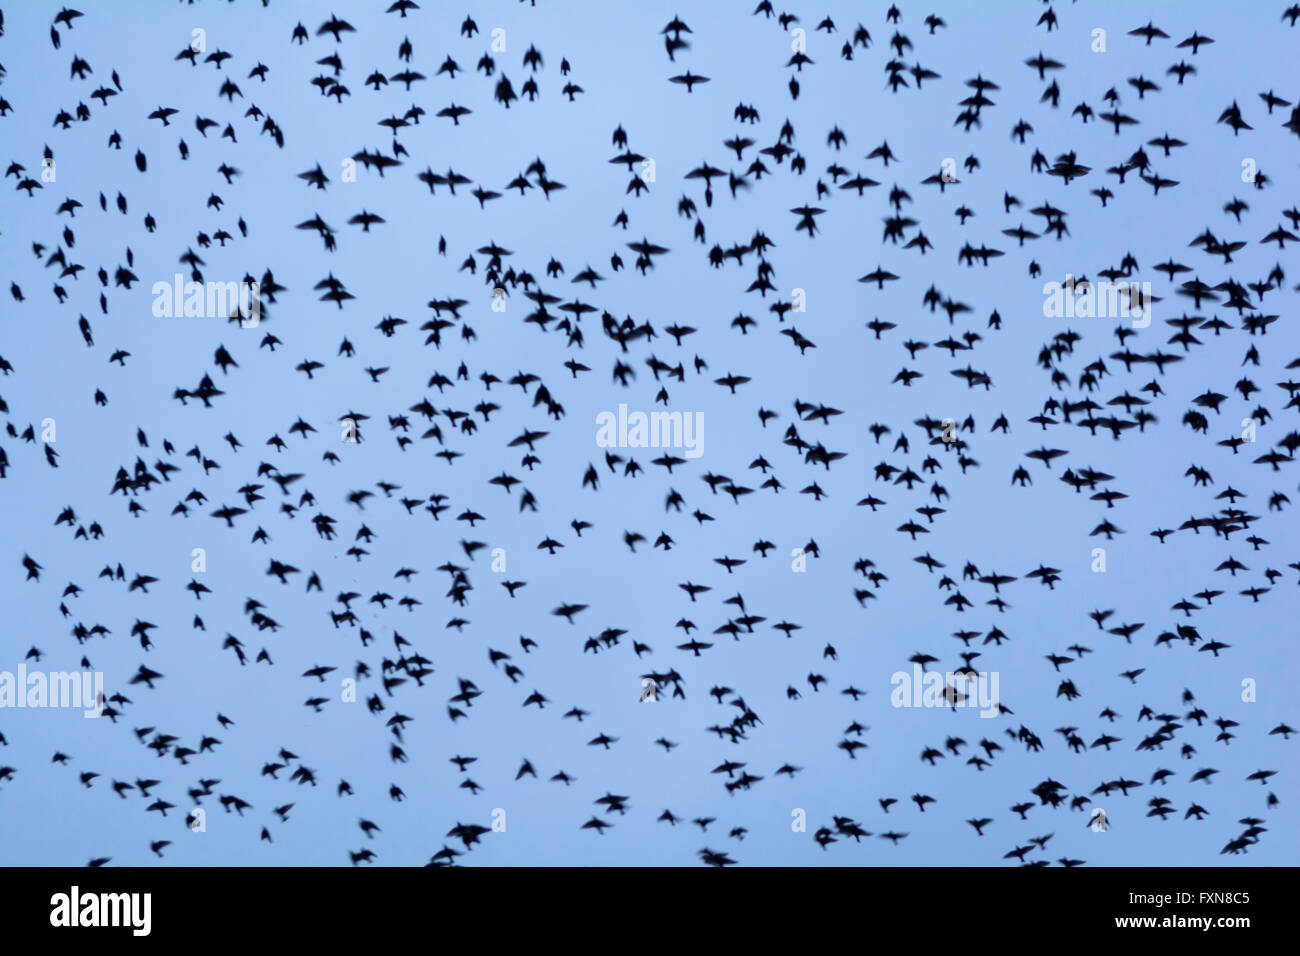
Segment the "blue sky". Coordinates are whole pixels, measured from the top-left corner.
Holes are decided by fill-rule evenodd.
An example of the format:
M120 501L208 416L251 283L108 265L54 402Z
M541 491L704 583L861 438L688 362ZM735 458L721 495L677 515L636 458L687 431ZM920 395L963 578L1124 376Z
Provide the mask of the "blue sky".
M1294 472L1250 463L1295 426L1279 383L1298 347L1290 251L1258 245L1292 204L1296 141L1256 94L1286 95L1297 34L1263 7L1244 18L1210 3L1058 5L1059 31L1033 26L1041 6L902 5L908 54L943 77L891 95L883 70L894 25L852 3L799 10L809 57L797 101L787 92L792 36L744 3L623 5L475 3L478 37L458 35L465 11L428 4L406 18L318 4L91 4L54 51L47 35L58 4L5 8L4 155L38 177L43 146L54 149L58 178L34 195L0 189L0 263L26 299L0 304L0 352L15 368L0 384L15 429L54 419L59 469L48 468L38 445L0 436L11 466L0 492L5 547L3 671L37 645L46 670L74 669L83 654L133 701L117 724L61 709L2 711L0 861L11 864L157 863L148 842L170 838L164 861L184 865L344 865L364 845L385 865L423 864L456 823L507 821L460 860L476 865L691 865L706 845L748 865L993 865L1030 837L1055 833L1045 855L1104 865L1295 864L1295 762L1273 726L1294 724L1297 532L1291 511L1268 511L1270 493L1296 494ZM1042 282L1113 266L1129 251L1163 300L1129 347L1172 350L1164 320L1193 310L1151 266L1173 256L1206 282L1259 280L1278 262L1289 280L1263 304L1283 316L1258 343L1262 367L1240 369L1249 337L1238 328L1204 342L1161 376L1156 425L1124 437L1027 423L1057 391L1035 356L1067 327L1083 337L1058 365L1075 383L1085 364L1118 350L1113 320L1044 318ZM550 293L653 324L659 337L621 353L588 315L582 351L522 320L532 305L518 293L497 313L482 276L456 270L469 252L496 241ZM959 667L954 630L999 625L1010 641L978 647L1014 717L890 706L890 677L920 651ZM609 474L594 419L622 403L649 412L662 384L674 409L705 416L704 455L668 475L637 450L643 475ZM185 249L198 249L210 280L271 271L286 288L258 328L151 314L151 284L170 280ZM739 133L769 146L788 117L807 173L781 165L735 197L718 181L712 208L686 172L702 162L742 170L721 141ZM395 629L434 663L424 687L401 687L380 716L338 698L336 678L367 660L371 694ZM966 475L951 461L911 492L872 478L879 461L921 469L924 416L976 420ZM439 409L503 405L469 437L439 416L453 465L419 438L403 453L384 422L427 395ZM1050 776L1075 795L1122 776L1145 786L1103 800L1112 830L1089 832L1085 813L1037 807L1023 823L1008 809ZM1136 752L1141 706L1181 714L1184 687L1210 715L1239 721L1230 746L1190 724L1162 752ZM1267 547L1182 531L1161 545L1147 533L1223 507L1212 496L1230 485L1241 490ZM959 615L914 557L929 550L955 579L965 563L1018 576L999 615L984 584L958 582L976 606ZM539 99L502 108L474 66L499 26L506 36L497 64L520 90L529 45L543 52ZM1152 165L1181 185L1157 197L1131 173L1123 187L1102 171L1166 130L1190 144ZM382 120L419 103L427 115L399 134L405 165L341 182L341 161L362 148L392 150ZM1209 586L1227 591L1190 621L1230 647L1219 656L1151 641L1184 618L1169 606ZM746 294L756 258L711 269L707 248L747 242L759 229L773 241L774 296ZM118 467L158 461L166 437L182 472L139 496L140 518L110 489ZM358 27L337 46L351 95L338 105L308 84L337 44L314 30L334 11ZM460 297L476 339L422 347L428 299ZM923 257L879 238L894 183L935 248ZM65 224L76 232L68 258L87 266L61 306L33 242L55 249ZM1004 746L984 773L951 756L930 767L917 756L951 735ZM718 684L739 693L764 721L735 746L706 731L738 713L707 695ZM1027 209L1045 201L1068 210L1069 237L1016 246L1001 229L1042 224ZM1066 467L1104 470L1127 497L1111 510L1055 480ZM137 741L140 728L223 743L183 767ZM837 814L908 838L817 846L811 836ZM286 519L261 462L304 477L317 503ZM1108 86L1141 123L1122 134L1069 116L1083 99L1099 112ZM655 183L634 197L610 137L621 123L631 149L655 160ZM733 502L700 480L709 471L757 488L761 453L786 487ZM937 479L952 495L922 541L896 532ZM507 194L481 209L466 187L432 196L414 177L427 166ZM970 134L950 124L976 73L1001 84ZM362 81L374 69L393 74L404 35L426 82L371 91ZM801 357L766 306L803 288L807 311L786 319L817 345ZM1070 184L1029 170L1035 147L1050 159L1072 148L1092 173ZM320 775L317 789L257 773L284 746ZM1040 51L1063 62L1060 110L1038 102L1044 83L1022 61ZM502 189L538 156L565 189L544 197ZM640 703L641 674L677 667L687 699ZM1154 372L1110 361L1094 400L1140 390ZM737 593L766 621L740 641L707 634L738 612L721 601ZM646 276L609 265L642 235L670 249ZM164 821L108 784L145 777L176 807ZM218 778L203 834L185 830L186 792L201 777ZM957 360L933 346L911 361L901 343L968 331L984 339ZM1094 651L1066 669L1083 696L1067 703L1045 657L1077 642ZM256 480L265 498L231 530L207 514ZM1205 228L1248 243L1229 268L1186 243ZM197 28L232 57L222 69L174 61ZM1230 395L1205 436L1179 423L1207 387ZM537 373L566 411L558 423L504 379ZM1218 446L1261 401L1275 416L1239 455ZM130 248L139 285L111 290L102 315L95 269L123 263ZM816 199L832 161L883 186ZM326 614L344 590L377 642L368 649ZM793 422L801 436L847 455L826 471L780 441ZM1244 856L1219 855L1245 816L1265 817L1268 831ZM974 308L954 325L920 305L931 283ZM226 393L208 409L170 399L208 371ZM889 575L865 610L853 598L858 557ZM474 588L464 609L446 600L445 560L466 565ZM1145 625L1130 646L1086 617L1096 607ZM973 153L981 167L941 193L921 179ZM1113 750L1067 751L1059 727L1124 738ZM549 431L531 473L508 444L524 427ZM731 796L713 767L730 758L765 779ZM145 595L95 575L116 563L159 579ZM692 45L669 64L659 30L680 12ZM52 520L67 505L107 533L88 543ZM675 649L685 615L715 644L699 658ZM406 764L391 763L385 718L407 713ZM336 420L348 410L370 415L361 445L340 444ZM446 719L460 677L484 691L461 722ZM330 272L356 297L339 310L310 289ZM964 242L1007 250L986 269L956 263ZM830 424L794 421L796 399L843 410ZM629 631L617 648L584 655L583 641L607 626ZM874 42L848 63L837 53L861 17ZM337 252L294 225L317 214L337 229ZM826 209L811 240L787 210L807 202ZM1254 128L1237 136L1214 119L1235 99ZM253 102L285 130L282 150L244 112ZM425 382L465 361L472 377L441 394ZM1271 568L1286 572L1258 604L1238 595ZM514 685L488 659L489 647L507 651L526 674ZM241 609L254 597L282 627L258 633ZM655 382L646 357L686 366L685 382ZM856 760L835 746L854 720L869 728ZM1172 36L1149 47L1125 33L1151 18ZM377 535L362 562L344 555L362 521ZM440 521L396 500L447 494ZM116 68L124 90L102 108L89 95ZM365 601L377 589L421 600L415 612ZM676 205L692 196L708 233L702 246ZM64 132L49 121L81 100L93 115ZM309 524L318 511L338 518L339 538L326 545ZM124 684L143 662L166 676L153 691ZM988 392L947 374L969 362L993 379ZM880 292L856 280L879 265L903 277ZM210 499L186 519L168 513L195 486ZM76 620L113 631L80 647L67 631ZM1070 451L1048 470L1023 454L1043 444ZM1024 723L1045 742L1033 755L1004 733ZM263 573L272 557L303 569L285 586ZM712 79L689 94L666 78L688 68ZM1195 56L1173 45L1195 29L1217 40ZM1042 563L1062 570L1052 591L1022 576ZM1155 790L1179 811L1164 822L1145 816ZM1240 180L1248 157L1273 180L1263 191ZM572 104L560 95L562 57L583 91ZM588 263L607 278L595 291L568 281ZM456 127L432 114L452 101L474 110ZM821 552L796 574L789 555L812 538ZM332 181L323 193L295 177L319 163ZM345 221L364 208L387 220L366 234ZM236 240L199 250L195 233L226 228ZM564 601L590 605L571 626L549 612ZM146 654L129 632L139 619L158 625ZM1140 100L1124 79L1141 74L1164 87ZM243 819L220 810L217 792L251 802ZM608 792L629 796L626 816L592 804ZM1088 534L1106 516L1127 532L1108 542ZM184 452L195 446L222 466L207 477ZM220 645L228 632L249 648L246 668ZM1164 70L1181 58L1198 67L1181 87ZM473 755L474 796L449 757ZM1264 390L1247 403L1231 387L1244 373ZM1214 475L1208 493L1182 474L1194 462ZM1252 205L1240 226L1221 207L1236 195ZM1213 569L1230 554L1251 568L1233 579ZM637 371L626 389L610 379L620 356ZM339 668L325 685L297 675L317 664ZM679 348L662 329L675 322L698 329ZM408 321L392 339L373 329L385 314ZM712 380L732 372L752 378L733 395ZM486 481L504 470L524 480L510 494ZM694 605L676 585L686 580L713 586ZM72 580L85 589L59 617L60 590ZM925 373L911 388L889 383L903 365ZM222 376L212 355L223 344L240 365ZM433 74L448 54L467 71L453 80ZM39 583L23 580L23 553L45 566ZM168 128L145 117L159 105L180 109ZM232 105L216 95L225 74L243 90ZM760 110L753 127L732 119L737 101ZM579 828L594 812L615 825L602 835ZM877 341L864 325L877 316L898 326ZM1026 146L1007 135L1021 117L1035 128ZM68 80L73 54L90 62L93 76ZM580 488L589 461L602 473L599 492ZM542 713L520 704L534 688L552 701ZM310 381L293 367L309 357L326 364ZM194 576L214 591L197 603L184 586ZM933 9L949 24L931 37L921 20ZM744 337L729 324L740 311L759 321ZM71 221L55 209L69 195L85 204ZM344 496L363 487L376 493L359 512ZM899 164L864 158L884 139ZM664 513L670 487L686 498L682 514ZM288 42L299 18L314 36L302 47ZM308 440L287 431L299 416L318 429ZM206 549L207 572L191 575L191 549ZM474 530L453 519L466 508L486 516ZM535 545L548 534L566 545L552 558ZM537 495L538 512L519 512L521 487ZM1244 778L1260 768L1281 772L1266 787ZM869 493L888 500L877 514L854 503ZM309 570L322 576L324 594L302 593ZM1104 184L1116 193L1106 209L1087 191ZM493 574L487 550L500 547L508 572ZM196 113L218 121L205 139L193 128ZM318 691L332 699L317 714L301 702ZM601 731L619 739L608 751L585 743ZM592 368L575 381L562 363L572 357ZM802 625L788 641L770 625L783 619ZM1187 779L1202 766L1220 771L1210 785ZM228 186L215 170L224 161L243 173ZM661 530L677 542L669 553L649 547ZM936 798L922 815L907 799L915 792ZM777 545L765 560L750 552L758 537ZM622 541L627 530L647 535L633 555ZM93 349L76 328L79 314L94 326ZM1106 53L1090 51L1096 27L1107 30ZM1106 572L1092 572L1094 547L1106 547ZM714 558L750 558L729 576ZM993 817L982 840L963 821ZM513 780L524 757L542 778ZM838 153L826 141L837 125L849 141ZM461 538L489 545L470 562ZM529 582L512 601L501 578ZM1035 484L1008 486L1019 463ZM1193 799L1211 816L1183 821ZM839 33L812 30L829 13ZM815 480L826 498L797 494ZM383 828L368 841L359 817ZM545 279L551 256L567 274ZM275 666L251 663L265 645ZM363 368L390 367L376 385Z

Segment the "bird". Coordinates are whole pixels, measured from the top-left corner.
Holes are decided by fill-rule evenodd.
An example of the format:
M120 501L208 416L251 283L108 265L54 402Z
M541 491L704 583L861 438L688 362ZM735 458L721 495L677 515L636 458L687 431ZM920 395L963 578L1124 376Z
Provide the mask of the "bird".
M624 31L616 59L592 56L580 11L511 3L493 23L408 0L302 22L290 4L233 5L227 29L166 49L130 19L69 9L0 26L46 56L48 71L11 58L0 103L13 185L0 381L0 484L6 503L6 584L37 706L83 710L54 748L19 722L0 736L0 807L32 788L6 858L47 865L46 823L88 814L107 825L74 838L90 864L313 863L814 865L907 864L1047 865L1121 862L1137 845L1210 866L1223 854L1280 861L1294 719L1284 698L1257 717L1255 680L1286 661L1249 635L1272 633L1300 568L1290 509L1300 393L1285 249L1300 238L1300 217L1275 161L1300 131L1300 109L1284 96L1298 9L1236 11L1230 32L1173 9L1094 33L1092 52L1044 42L1069 13L998 6L917 16L898 7L804 21L764 0L750 10L703 4ZM789 834L754 823L769 797L794 800ZM175 837L181 822L222 830L219 846ZM1221 56L1250 59L1257 85L1242 90ZM184 4L148 26L191 36ZM516 834L568 833L561 851ZM951 42L993 28L998 46ZM0 670L0 706L20 689Z

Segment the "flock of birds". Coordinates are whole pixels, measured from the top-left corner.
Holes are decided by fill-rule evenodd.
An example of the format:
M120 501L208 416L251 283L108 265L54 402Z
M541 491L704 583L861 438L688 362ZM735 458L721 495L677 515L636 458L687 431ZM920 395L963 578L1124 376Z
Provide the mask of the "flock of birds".
M913 555L922 535L936 536L969 471L999 469L1018 490L1049 477L1098 503L1097 540L1126 533L1107 517L1127 496L1116 477L1078 460L1094 440L1155 443L1171 429L1203 436L1203 456L1182 475L1205 494L1202 512L1148 532L1169 549L1204 532L1223 555L1176 605L1132 617L1097 607L1037 655L1043 678L1058 682L1056 711L1017 714L1014 696L969 741L956 729L921 750L922 770L956 764L996 774L1007 750L1066 755L1136 748L1153 760L1149 779L1035 780L1013 806L980 808L967 821L975 838L1010 840L1004 859L1028 865L1084 863L1048 849L1057 828L1085 828L1102 798L1150 800L1124 824L1171 817L1217 827L1224 854L1244 854L1266 835L1275 767L1250 773L1267 798L1243 812L1214 799L1210 749L1288 740L1295 730L1206 712L1191 689L1132 713L1084 706L1069 669L1090 655L1113 657L1121 687L1143 676L1123 655L1136 639L1178 650L1167 666L1179 673L1234 654L1233 634L1203 631L1192 618L1218 601L1252 605L1293 600L1300 567L1264 536L1295 534L1286 479L1300 444L1300 358L1262 347L1294 333L1284 303L1297 291L1281 263L1247 274L1252 252L1300 240L1300 208L1275 208L1272 175L1260 169L1238 197L1181 196L1171 167L1213 129L1175 135L1149 126L1149 111L1176 86L1193 85L1215 39L1148 22L1113 40L1149 47L1150 71L1092 92L1069 83L1071 64L1041 52L964 80L954 127L963 135L1007 137L1024 149L1030 173L1005 171L990 190L974 152L955 170L907 156L904 130L848 159L855 123L825 131L796 126L804 83L822 55L791 46L785 103L738 104L679 188L683 236L651 238L638 225L638 210L674 186L650 180L623 124L611 130L609 164L630 174L600 262L523 261L491 236L460 250L438 238L429 277L454 291L434 291L421 320L350 291L330 258L342 243L384 243L385 216L364 207L346 219L351 235L310 207L341 188L327 158L305 171L276 162L288 139L313 133L256 106L258 91L278 85L339 103L366 100L389 142L350 157L398 203L471 196L480 211L536 194L607 202L598 182L536 159L506 184L448 167L412 141L431 122L443 137L482 135L485 110L526 109L537 101L580 112L593 78L554 50L492 52L490 33L468 14L454 37L433 31L419 2L400 1L291 30L282 63L249 62L235 49L182 47L172 69L211 71L214 96L194 104L157 89L152 112L124 112L133 62L88 62L76 49L105 11L57 10L48 34L67 77L14 76L0 91L0 122L22 115L39 83L68 101L51 118L44 162L58 162L62 132L89 125L141 175L116 191L73 193L42 177L42 156L7 159L13 187L3 242L26 233L50 287L8 282L5 341L25 314L46 330L72 325L105 366L105 382L80 384L87 413L132 435L136 446L117 463L77 462L109 495L55 504L41 487L63 463L22 394L51 369L0 358L0 487L73 541L77 563L51 557L53 542L6 540L13 586L37 589L68 633L36 620L24 664L94 669L103 654L134 654L134 676L107 689L97 733L130 734L159 757L157 774L140 778L55 750L88 801L107 793L158 820L148 849L160 859L207 800L252 822L257 839L273 842L299 802L379 793L393 801L392 822L361 817L350 863L378 861L368 839L399 826L405 787L319 771L327 756L266 740L262 766L232 766L222 755L232 737L248 734L237 697L196 736L174 731L151 709L151 696L174 675L150 662L157 644L185 638L152 618L150 599L164 590L192 596L195 645L219 644L221 669L275 667L302 651L279 634L286 607L328 623L309 651L331 660L281 674L285 696L313 720L349 678L382 732L392 765L450 759L465 790L493 794L535 777L582 793L582 778L498 753L430 755L487 705L514 721L558 721L564 740L608 753L608 773L679 741L606 734L597 712L529 683L530 654L593 656L636 671L640 701L709 707L700 729L718 753L719 809L690 819L597 786L559 826L599 835L633 811L701 831L700 862L737 864L748 829L726 823L731 798L806 772L794 759L768 753L760 728L821 695L887 698L885 675L864 689L835 667L841 655L809 609L745 589L755 566L789 552L762 532L762 512L806 495L833 523L800 553L850 566L858 582L837 614L867 614L883 600L935 586L958 627L943 654L918 652L891 665L969 674L1014 667L1003 646L1048 640L1027 627L968 625L982 603L995 621L1015 620L1007 593L1032 585L1052 591L1068 572L1035 558L1012 570L978 565L959 537ZM912 313L856 325L865 346L906 356L883 401L844 410L791 392L812 340L775 281L779 246L819 235L819 217L881 195L887 261L859 277L866 298L908 278L902 256L951 256L950 276L977 263L1043 280L1033 243L1069 241L1069 209L1027 198L1043 174L1108 210L1122 191L1148 185L1160 202L1199 202L1220 219L1162 262L1079 263L1074 288L1162 275L1152 326L1056 331L1038 352L1046 400L984 420L917 408L928 375L950 372L973 392L997 394L992 374L974 364L1004 327L1000 312L928 286ZM114 419L132 353L114 341L125 311L146 309L151 280L134 258L164 221L191 217L193 242L169 252L198 283L220 272L206 263L259 231L277 230L289 255L323 260L315 290L286 287L266 264L243 277L259 284L259 322L235 308L212 357L173 356L184 383L148 399L184 406L199 439L159 435L144 405L137 420ZM626 621L571 641L600 597L573 589L546 601L549 618L517 613L518 640L475 630L472 604L510 609L529 582L488 573L496 524L532 531L534 519L553 522L534 550L541 561L562 550L592 564L660 551L709 559L657 597L676 630ZM611 408L631 394L662 408L691 379L758 420L765 444L745 459L697 461L669 449L595 448L585 465L545 454L553 433L591 430L563 404L596 393ZM650 284L664 258L697 254L725 278L748 267L747 302L724 335L784 336L793 345L780 376L737 373L721 354L695 353L686 317L619 318L599 301L608 278ZM391 368L370 360L391 339L410 363L435 364L422 395L374 387L364 408L337 408L337 422L298 418L282 430L221 416L242 368L264 352L274 357L285 393L311 389L326 366L353 362L357 381L382 385ZM884 96L927 96L954 80L914 59L949 26L940 16L862 9L864 23L810 22L761 0L752 15L789 36L798 27L847 62L884 68ZM265 591L240 595L192 575L105 559L114 541L166 524L201 523L266 569ZM807 826L822 849L869 839L897 846L950 808L920 789L892 794ZM759 713L756 673L699 692L692 671L733 642L761 659L763 631L806 644L811 670ZM469 321L492 301L526 300L519 334L562 344L562 363L540 344L531 370L499 366ZM1032 122L998 114L1000 89L1039 82L1043 111L1072 108L1087 146L1050 157L1037 147ZM688 110L711 79L694 55L705 40L676 15L660 31L668 89ZM730 203L758 204L773 178L807 182L806 203L773 210L749 236L716 241L709 222ZM1217 117L1224 137L1276 126L1300 137L1300 108L1270 88L1232 102ZM352 449L387 440L407 466L333 501L313 494L327 472L365 474ZM273 223L261 208L232 215L220 192L250 176L312 211L297 223ZM582 512L594 494L662 501L662 530L601 526ZM868 756L867 726L857 720L814 746L817 773L850 773ZM44 769L5 763L5 745L45 732L35 716L0 712L0 796ZM148 208L155 172L168 169L212 191L200 209ZM455 819L429 864L465 863L494 827ZM427 539L428 567L392 562L376 512ZM1195 396L1161 384L1169 371L1208 349L1216 382ZM371 69L347 55L356 35L403 33L390 62ZM916 188L952 195L953 221L926 224L906 214ZM335 350L294 314L336 310L354 321ZM117 261L77 261L92 230L118 234ZM177 140L172 155L147 154L131 131L155 122ZM712 510L744 506L752 541L723 536ZM235 792L249 777L280 782L285 797L264 805ZM856 468L856 503L827 493L832 468ZM568 488L569 511L529 490L550 479ZM458 477L471 460L491 469L488 494ZM846 527L865 516L878 549L870 557ZM1048 45L1062 25L1048 3L1034 25ZM405 734L446 720L417 757ZM310 547L278 550L306 522L317 535ZM243 623L208 628L220 607L242 611ZM961 684L947 684L943 704L963 704ZM1014 432L1036 448L989 444ZM347 577L316 569L343 556ZM1238 435L1235 394L1252 427ZM980 226L1001 216L1003 242ZM1150 471L1171 467L1151 451Z

